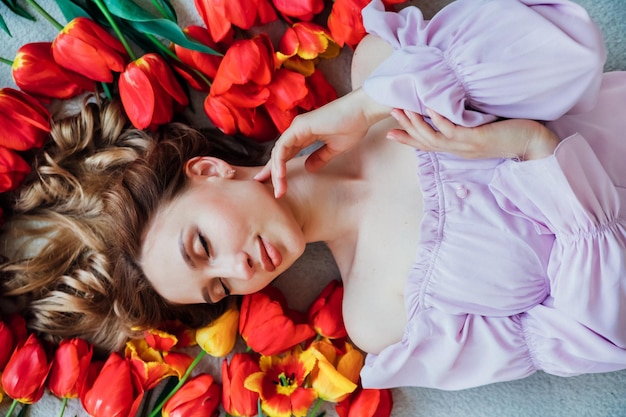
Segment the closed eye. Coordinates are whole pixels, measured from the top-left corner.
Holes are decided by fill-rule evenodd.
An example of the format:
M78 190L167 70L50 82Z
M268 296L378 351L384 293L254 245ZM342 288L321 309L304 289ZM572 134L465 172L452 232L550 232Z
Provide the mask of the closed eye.
M205 252L207 256L207 257L211 258L210 254L207 241L206 240L202 235L203 234L198 233L198 237L199 241Z

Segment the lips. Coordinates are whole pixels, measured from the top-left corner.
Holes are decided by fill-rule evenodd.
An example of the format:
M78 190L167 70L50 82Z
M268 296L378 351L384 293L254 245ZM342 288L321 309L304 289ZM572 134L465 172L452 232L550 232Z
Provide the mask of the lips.
M273 272L282 262L282 256L279 250L270 243L265 240L261 237L259 237L260 245L260 261L264 270L268 272Z

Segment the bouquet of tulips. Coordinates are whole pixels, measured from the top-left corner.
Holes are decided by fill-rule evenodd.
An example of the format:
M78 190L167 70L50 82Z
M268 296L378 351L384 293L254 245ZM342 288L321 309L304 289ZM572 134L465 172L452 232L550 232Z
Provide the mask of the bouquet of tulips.
M162 328L145 331L143 339L129 340L123 353L112 352L104 362L92 360L93 348L81 339L63 340L57 348L44 346L34 334L27 335L24 319L13 314L0 323L0 363L2 389L13 401L7 415L12 414L18 403L33 404L41 398L46 388L54 395L63 399L62 414L68 399L79 399L89 415L99 417L147 415L173 417L218 416L222 408L230 416L262 416L275 417L308 416L317 417L320 405L324 402L334 403L339 417L388 417L392 410L391 390L362 389L359 384L359 375L364 359L362 353L351 344L347 337L341 314L343 288L340 281L330 281L304 314L289 309L281 292L274 287L243 297L240 306L235 302L218 320L203 328L187 329L176 323L164 323ZM215 377L205 372L195 372L196 366L207 355L223 359L219 384ZM248 346L233 352L239 338ZM197 344L198 355L191 357L189 347ZM160 397L151 402L152 391L160 391Z

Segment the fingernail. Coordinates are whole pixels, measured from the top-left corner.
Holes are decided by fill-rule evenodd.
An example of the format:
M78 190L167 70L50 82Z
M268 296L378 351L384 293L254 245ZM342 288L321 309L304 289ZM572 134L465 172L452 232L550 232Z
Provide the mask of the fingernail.
M386 139L395 141L396 140L396 136L392 133L388 133L387 132Z

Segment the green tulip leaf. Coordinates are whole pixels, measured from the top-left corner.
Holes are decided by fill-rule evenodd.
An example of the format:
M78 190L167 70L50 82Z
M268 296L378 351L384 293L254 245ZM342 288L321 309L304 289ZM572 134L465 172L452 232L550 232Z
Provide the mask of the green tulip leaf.
M147 33L167 39L176 44L189 49L212 54L219 54L218 52L207 46L191 39L187 37L176 21L155 17L149 12L132 1L114 0L103 0L110 13L124 20L137 31Z
M170 20L177 22L177 18L176 13L174 8L169 0L152 0L153 5L159 10L164 17Z
M137 22L130 22L130 25L134 27L136 30L165 38L176 44L188 49L215 55L221 55L220 53L209 47L187 37L180 27L173 22L163 19L156 19L151 21Z
M36 19L25 9L17 4L17 0L1 0L3 4L4 4L14 13L20 16L30 20L35 21Z
M8 34L8 35L12 37L12 35L8 27L7 26L5 21L1 14L0 16L0 28Z
M78 17L84 17L91 18L90 14L83 8L73 0L55 0L61 12L65 18L68 22Z

